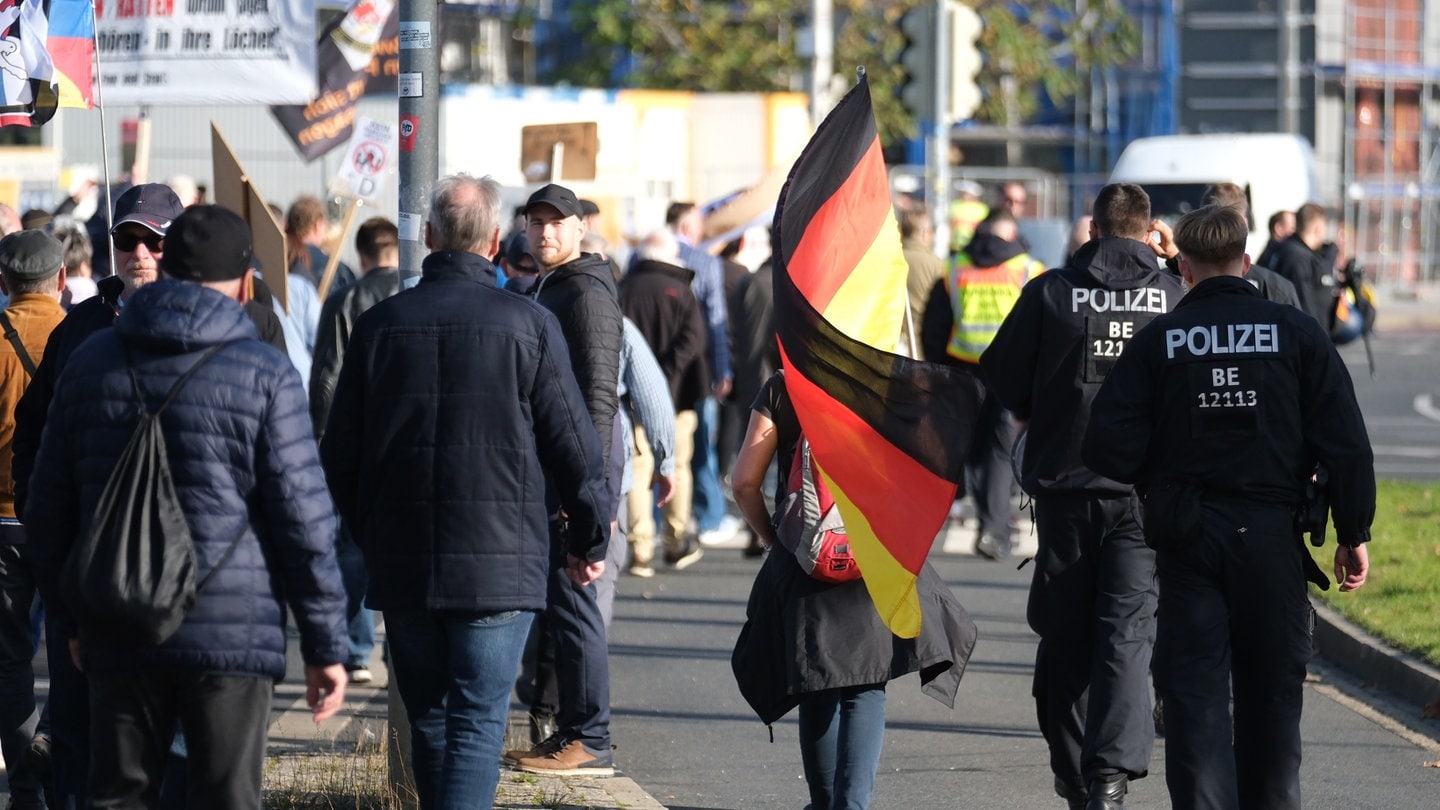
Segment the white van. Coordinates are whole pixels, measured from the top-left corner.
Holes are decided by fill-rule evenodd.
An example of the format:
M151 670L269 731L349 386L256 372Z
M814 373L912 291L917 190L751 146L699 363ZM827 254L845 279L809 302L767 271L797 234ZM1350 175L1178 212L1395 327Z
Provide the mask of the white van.
M1144 187L1151 199L1152 213L1172 226L1182 215L1199 206L1205 187L1213 183L1232 182L1244 189L1249 201L1248 219L1252 230L1246 248L1252 259L1257 258L1269 239L1268 220L1277 210L1294 211L1307 202L1321 202L1311 145L1301 136L1274 133L1252 134L1239 133L1165 136L1136 139L1125 148L1110 175L1110 182L1130 182Z

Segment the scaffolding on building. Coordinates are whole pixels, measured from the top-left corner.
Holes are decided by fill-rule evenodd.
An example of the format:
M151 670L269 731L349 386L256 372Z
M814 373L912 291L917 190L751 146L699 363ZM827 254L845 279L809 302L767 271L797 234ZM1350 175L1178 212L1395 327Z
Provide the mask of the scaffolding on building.
M1440 67L1435 11L1427 13L1425 0L1354 0L1346 4L1342 64L1321 67L1321 75L1343 92L1345 116L1343 162L1344 223L1349 240L1347 248L1375 284L1407 288L1440 280L1440 118L1437 114Z

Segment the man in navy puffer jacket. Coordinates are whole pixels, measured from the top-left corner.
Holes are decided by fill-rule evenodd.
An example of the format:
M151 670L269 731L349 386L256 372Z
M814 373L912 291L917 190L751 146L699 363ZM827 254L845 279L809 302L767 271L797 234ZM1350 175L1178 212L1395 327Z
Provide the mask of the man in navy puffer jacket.
M189 742L189 807L259 808L264 751L273 682L285 674L285 600L294 611L306 668L307 695L318 722L339 710L346 679L345 597L333 549L334 522L300 380L284 354L262 342L237 298L250 255L248 228L238 216L214 205L188 209L169 228L160 268L166 278L136 291L112 328L97 332L72 356L57 386L32 476L27 518L38 581L59 626L68 629L72 653L89 677L92 717L90 796L92 808L153 805L177 719ZM222 346L191 378L161 417L177 492L196 543L197 580L216 570L178 631L160 646L118 646L77 626L58 592L59 572L135 426L138 409L127 364L127 354L152 412L176 380L216 343ZM239 541L229 559L216 564L236 537Z
M487 258L498 250L502 188L491 178L454 174L435 183L425 230L427 247L420 284L374 305L358 319L346 353L320 449L337 506L365 556L369 578L366 606L383 611L395 683L409 715L416 790L423 810L489 810L496 792L509 698L532 618L547 606L547 578L553 556L565 560L563 569L579 589L602 575L607 551L609 509L601 442L587 411L558 320L540 305L497 287L495 267ZM570 529L552 546L545 496L548 472Z

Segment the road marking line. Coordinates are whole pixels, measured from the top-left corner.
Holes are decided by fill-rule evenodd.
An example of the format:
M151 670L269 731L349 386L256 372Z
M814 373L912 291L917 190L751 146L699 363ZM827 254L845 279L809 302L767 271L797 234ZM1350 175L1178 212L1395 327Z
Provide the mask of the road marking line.
M1437 407L1431 395L1427 393L1416 395L1413 402L1413 407L1415 411L1426 418L1440 423L1440 407Z
M1440 458L1440 447L1428 448L1408 446L1372 445L1372 450L1376 456L1390 456L1413 459L1429 459Z

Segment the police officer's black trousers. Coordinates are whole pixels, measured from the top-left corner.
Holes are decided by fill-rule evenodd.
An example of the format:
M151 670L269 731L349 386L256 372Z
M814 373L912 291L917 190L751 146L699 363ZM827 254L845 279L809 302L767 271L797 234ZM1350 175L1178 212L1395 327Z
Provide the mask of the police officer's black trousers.
M965 462L967 490L974 500L979 536L989 535L1008 547L1012 535L1011 520L1013 514L1011 495L1015 480L1011 456L1016 434L1014 419L990 390L975 366L965 365L964 370L972 375L980 397L980 405L973 421L970 448Z
M1304 551L1294 533L1288 509L1252 504L1216 503L1211 499L1202 508L1202 536L1189 547L1159 553L1160 599L1154 669L1157 689L1164 701L1167 783L1174 808L1276 809L1301 807L1299 775L1301 756L1300 724L1305 667L1312 655L1313 611L1307 597L1301 562ZM1231 683L1234 687L1233 728L1230 713Z
M1132 496L1105 499L1075 495L1035 496L1035 516L1039 545L1027 613L1030 625L1040 636L1033 686L1040 728L1049 746L1052 772L1071 787L1083 787L1089 779L1120 772L1137 779L1147 774L1154 736L1149 681L1156 603L1155 553L1144 545L1137 502Z

